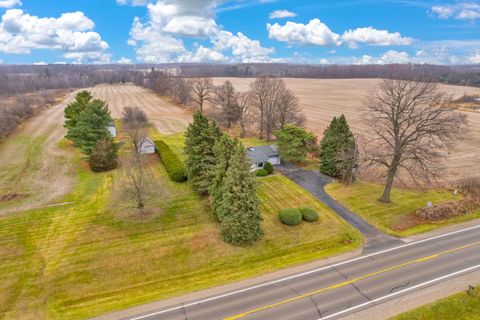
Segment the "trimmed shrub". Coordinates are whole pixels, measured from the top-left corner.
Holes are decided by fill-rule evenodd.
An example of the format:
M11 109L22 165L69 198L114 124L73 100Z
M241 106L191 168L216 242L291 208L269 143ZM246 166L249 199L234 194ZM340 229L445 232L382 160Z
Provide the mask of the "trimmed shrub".
M177 156L166 143L160 140L155 141L156 150L159 155L171 180L177 182L182 182L187 180L184 163L180 160Z
M266 162L264 165L263 169L267 171L269 173L267 174L272 174L274 172L274 168L272 164L270 162Z
M279 215L279 217L282 223L286 225L293 226L300 224L302 220L302 214L300 210L298 209L290 208L292 209L284 209L280 210Z
M319 215L316 210L313 209L309 207L305 207L300 209L303 219L304 220L308 222L314 222L318 221L319 217Z
M269 174L267 170L263 169L260 169L255 172L255 173L257 177L264 177L268 175Z
M88 159L89 165L92 171L97 172L101 172L108 171L114 169L119 165L117 160L118 156L118 145L110 138L103 138L98 141L96 145Z

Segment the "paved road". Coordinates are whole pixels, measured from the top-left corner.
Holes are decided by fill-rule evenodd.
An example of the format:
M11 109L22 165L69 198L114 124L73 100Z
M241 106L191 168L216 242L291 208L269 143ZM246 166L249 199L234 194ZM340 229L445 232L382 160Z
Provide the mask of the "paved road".
M364 248L364 252L372 252L384 248L389 247L403 243L401 239L387 235L374 227L357 215L340 204L327 194L324 188L327 184L332 182L332 179L316 170L315 171L302 169L290 164L283 164L276 169L290 179L309 192L335 212L364 235L366 242Z
M134 316L126 319L132 320L175 319L203 320L224 319L294 319L298 320L327 319L335 319L392 298L453 277L480 270L480 225L462 230L368 254L329 266L261 284L253 287L249 287L233 292L228 292L199 301L186 301L181 305L172 306L168 308Z

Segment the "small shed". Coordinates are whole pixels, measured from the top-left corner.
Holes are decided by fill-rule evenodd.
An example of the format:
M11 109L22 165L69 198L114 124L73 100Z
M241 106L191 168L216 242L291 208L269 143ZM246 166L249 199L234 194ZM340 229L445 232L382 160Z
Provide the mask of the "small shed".
M112 122L107 126L107 131L109 132L112 137L116 137L117 133L116 135L116 129L115 124L116 123Z
M155 153L155 144L150 138L146 137L141 139L138 145L138 150L140 154L151 154Z
M247 148L247 153L252 162L252 170L256 170L264 167L264 163L268 162L275 166L276 165L280 165L281 163L280 157L277 149L276 145L266 145L268 146L263 146L251 147Z

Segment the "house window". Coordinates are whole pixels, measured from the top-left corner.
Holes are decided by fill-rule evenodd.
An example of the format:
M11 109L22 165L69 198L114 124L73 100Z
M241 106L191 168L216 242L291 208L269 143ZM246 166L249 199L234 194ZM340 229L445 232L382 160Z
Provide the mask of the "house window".
M258 168L263 168L264 164L264 162L259 162L257 165Z

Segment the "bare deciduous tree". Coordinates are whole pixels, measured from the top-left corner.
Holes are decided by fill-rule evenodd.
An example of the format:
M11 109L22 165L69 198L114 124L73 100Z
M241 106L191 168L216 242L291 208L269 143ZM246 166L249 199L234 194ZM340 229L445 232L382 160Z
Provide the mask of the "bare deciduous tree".
M171 95L175 103L179 104L184 105L188 103L191 97L191 89L189 83L183 78L177 77L173 77L175 78L171 78Z
M253 82L250 88L253 104L258 108L260 115L259 123L260 127L260 138L266 137L270 141L273 132L277 129L288 123L299 125L303 123L304 118L299 108L297 99L292 91L287 88L285 82L281 79L265 77L260 77Z
M239 109L237 103L236 97L236 93L235 89L230 81L225 81L223 85L215 87L214 92L214 101L216 105L220 106L222 114L222 116L227 123L227 127L230 128L232 124L239 120Z
M139 151L142 140L146 138L147 134L148 120L146 114L140 108L136 107L125 107L123 113L122 119L125 130L128 136L130 141L137 153Z
M428 182L437 177L441 169L440 160L444 155L443 150L448 147L453 147L454 143L464 135L467 129L466 125L467 121L465 115L448 108L448 97L439 91L436 83L426 81L400 80L385 79L370 94L366 102L366 108L365 121L372 130L372 139L367 142L366 149L367 163L374 167L384 167L386 171L386 180L383 194L379 201L386 203L390 202L390 194L395 178L400 170L406 172L415 183Z
M128 191L132 196L141 215L144 215L144 210L147 199L147 191L144 170L144 161L143 156L141 153L141 145L147 136L148 119L145 113L137 107L125 107L122 118L125 130L132 146L132 154L131 159L128 163L128 176L130 183Z
M277 115L278 127L281 128L288 124L293 124L298 126L302 126L305 122L305 118L303 115L299 105L298 99L295 95L293 91L289 89L285 89L284 91L280 93L279 101L277 107Z
M246 133L246 125L249 120L250 120L251 122L253 113L252 96L250 92L245 92L241 93L237 93L236 98L238 109L239 119L241 130L241 137L245 137Z
M190 80L190 85L192 92L192 100L199 106L200 112L203 112L204 103L209 100L214 89L213 80L209 76L205 78L194 78Z

